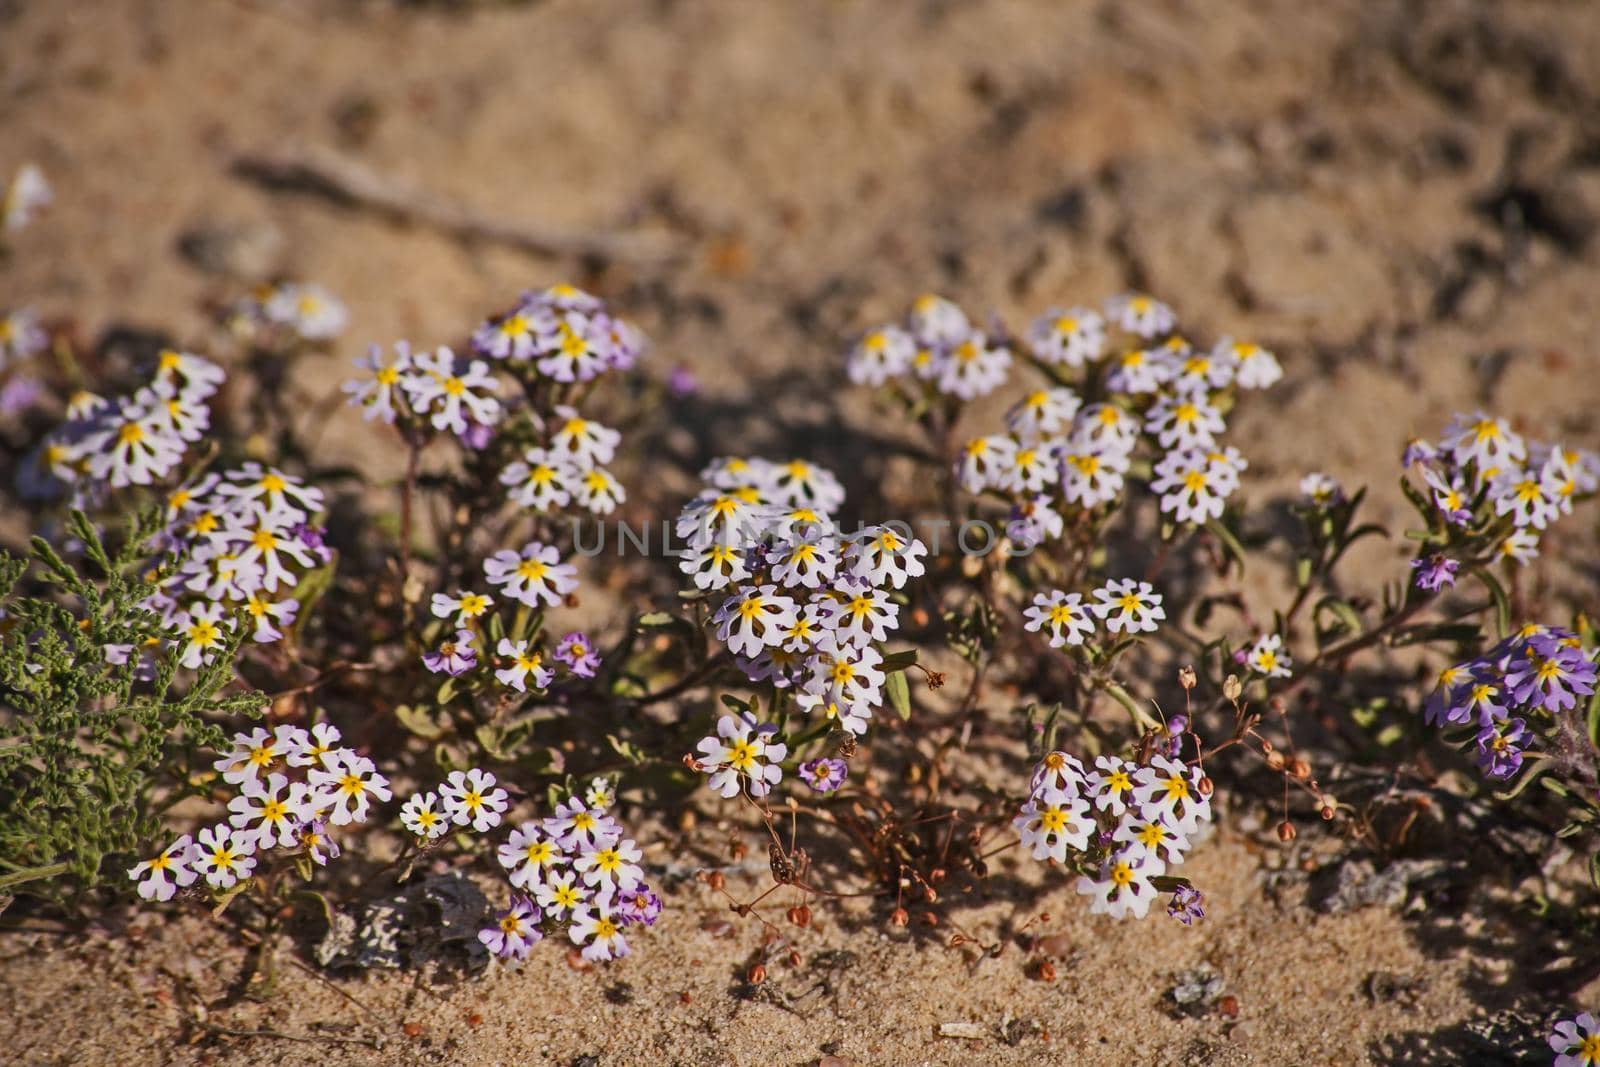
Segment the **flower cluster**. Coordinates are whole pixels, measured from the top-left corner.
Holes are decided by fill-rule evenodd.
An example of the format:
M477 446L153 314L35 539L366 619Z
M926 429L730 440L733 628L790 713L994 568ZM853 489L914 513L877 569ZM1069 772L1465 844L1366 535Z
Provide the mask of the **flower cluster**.
M888 325L868 333L847 356L847 372L853 383L877 386L911 374L937 393L969 401L989 393L1003 383L1013 361L1011 350L972 325L967 315L952 302L930 293L917 299L904 326Z
M1413 563L1414 580L1419 588L1430 592L1453 585L1461 563L1476 565L1500 559L1525 565L1538 555L1542 533L1559 518L1572 512L1575 502L1600 490L1600 453L1524 439L1505 420L1478 412L1455 415L1435 444L1415 439L1407 444L1401 462L1420 479L1420 487L1407 483L1408 494L1428 521L1429 529L1423 552Z
M1103 313L1085 308L1051 309L1027 330L1026 357L1050 383L1025 395L1006 415L1006 431L968 439L953 462L956 479L969 494L993 493L1010 506L1008 532L1013 543L1024 549L1061 538L1071 511L1098 513L1122 497L1141 441L1151 447L1149 488L1159 496L1161 511L1177 522L1201 525L1220 516L1247 463L1236 449L1219 442L1235 390L1271 386L1282 374L1274 355L1258 346L1225 339L1208 350L1197 349L1175 332L1172 311L1149 297L1133 295L1109 300ZM937 390L967 401L1002 384L1012 360L1006 346L991 347L956 306L933 296L919 301L910 332L891 326L872 332L849 354L847 368L854 381L877 385L908 370L929 378ZM1122 355L1107 359L1113 341L1121 337Z
M605 466L614 458L621 434L583 415L575 404L589 383L606 372L631 369L646 349L643 336L634 326L610 314L601 300L568 285L558 285L524 295L514 308L481 324L472 335L472 358L462 358L442 345L430 354L414 352L408 342L397 342L388 355L376 344L356 364L363 374L343 384L351 405L362 409L364 417L398 425L407 433L451 431L467 447L482 451L498 433L507 445L498 477L510 502L539 515L574 507L599 515L611 514L627 497L621 483ZM519 381L527 403L502 397L496 369L504 369Z
M348 322L348 310L335 296L322 286L312 283L283 282L259 287L232 307L228 323L234 334L258 345L273 346L284 344L316 344L330 341L342 334Z
M341 853L329 829L363 823L370 817L372 800L390 800L389 780L377 772L372 760L341 744L341 733L329 723L320 722L307 729L289 725L256 729L233 736L232 747L213 763L222 780L238 791L228 802L228 819L176 839L157 855L134 866L128 872L140 896L148 900L169 901L178 890L201 880L215 891L227 891L249 878L268 853L275 852L321 867Z
M253 642L276 643L296 621L301 604L292 594L306 572L331 561L332 555L316 519L323 506L323 492L293 475L252 461L220 474L207 473L171 492L166 499L166 526L156 541L162 552L155 561L156 591L142 605L157 614L182 648L180 664L193 669L210 662L242 617ZM126 657L136 650L108 647L108 657Z
M1160 621L1166 617L1162 598L1150 583L1128 579L1110 580L1093 592L1093 601L1085 603L1081 594L1049 590L1034 595L1032 606L1024 611L1026 631L1047 633L1050 647L1080 646L1093 637L1097 618L1111 635L1122 634L1130 636L1157 631Z
M874 709L882 704L885 675L881 644L900 626L900 589L924 571L925 544L890 525L844 530L831 516L844 500L842 485L829 470L802 460L778 463L757 459L721 459L701 474L708 487L687 503L676 522L676 533L686 544L679 566L699 590L720 594L721 602L711 619L717 633L749 680L792 692L796 705L857 736L865 733ZM752 779L753 790L767 791Z
M629 925L653 925L661 910L661 901L642 879L641 851L608 812L616 797L610 780L597 776L582 797L572 796L556 806L553 816L522 821L511 830L495 854L515 893L493 925L480 930L479 940L499 959L522 960L546 934L564 929L585 958L597 961L625 957L630 951L624 932ZM500 825L511 799L492 774L476 769L452 772L438 790L414 794L402 807L401 820L421 848L433 847L451 828L484 833Z
M1585 649L1576 634L1566 630L1529 624L1479 657L1445 668L1424 708L1425 721L1444 730L1460 726L1471 730L1480 771L1490 779L1506 779L1516 775L1535 740L1535 727L1548 734L1566 718L1576 719L1581 732L1586 701L1595 691L1597 649Z
M111 399L83 391L68 400L66 422L48 435L19 475L19 488L27 497L46 498L58 495L63 486L71 487L74 507L90 507L103 501L110 490L151 485L165 479L177 469L192 445L200 441L210 426L209 400L226 376L220 367L203 357L168 349L159 353L151 380L129 395Z
M1210 786L1199 769L1170 756L1157 753L1143 765L1115 756L1098 757L1094 770L1086 770L1079 760L1064 751L1052 751L1037 765L1030 783L1030 795L1012 822L1023 844L1034 859L1062 864L1082 872L1076 884L1079 893L1091 897L1091 912L1144 917L1157 893L1169 887L1177 891L1168 912L1187 925L1204 914L1200 895L1184 883L1163 878L1171 867L1181 864L1203 824L1211 821Z
M512 309L481 324L472 334L473 351L488 358L532 366L541 377L560 383L588 382L609 370L631 370L643 353L646 341L637 328L610 313L601 300L570 285L559 284L538 292L526 292Z
M502 549L483 560L485 582L495 590L494 594L457 590L433 594L430 611L440 622L425 632L430 634L442 627L442 635L422 657L428 671L464 680L468 688L485 687L490 669L496 685L520 693L545 691L556 678L558 664L576 677L593 678L601 658L586 635L575 630L562 637L552 653L542 643L544 611L561 603L579 586L575 566L563 561L557 548L536 541L525 544L520 550ZM509 622L494 611L496 598L518 605Z

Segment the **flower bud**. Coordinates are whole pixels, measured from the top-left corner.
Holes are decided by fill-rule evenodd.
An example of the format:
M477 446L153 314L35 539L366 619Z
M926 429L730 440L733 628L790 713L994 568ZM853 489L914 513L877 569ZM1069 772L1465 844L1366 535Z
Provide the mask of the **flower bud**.
M1324 821L1332 820L1336 812L1336 802L1325 799L1319 809L1319 814Z

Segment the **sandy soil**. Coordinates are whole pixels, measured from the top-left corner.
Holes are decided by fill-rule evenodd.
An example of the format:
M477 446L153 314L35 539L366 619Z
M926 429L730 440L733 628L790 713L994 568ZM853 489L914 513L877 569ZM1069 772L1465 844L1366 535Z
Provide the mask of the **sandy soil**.
M827 460L840 428L868 425L866 400L843 390L835 356L850 335L930 289L1019 320L1043 307L1139 285L1171 301L1197 332L1257 338L1282 354L1290 378L1269 403L1246 406L1235 427L1258 493L1282 488L1310 468L1377 483L1380 513L1398 507L1390 483L1398 444L1473 403L1594 446L1600 201L1600 19L1586 0L1075 3L1062 0L615 0L413 7L314 0L0 2L0 171L36 159L54 182L59 205L0 269L0 300L76 319L87 337L121 324L205 337L204 304L277 272L323 281L347 301L353 320L341 353L303 369L322 388L368 339L445 343L522 288L566 277L602 291L651 334L663 365L682 361L700 373L708 396L688 437L732 451L800 445ZM1046 898L1059 978L1040 982L1018 944L979 965L930 934L910 948L846 912L801 939L807 962L751 994L740 977L760 934L748 925L721 939L701 928L720 906L692 883L669 897L669 916L632 959L602 972L574 974L557 951L484 981L382 977L330 985L290 966L267 1004L227 997L243 953L200 917L145 915L92 933L0 932L0 1041L17 1063L811 1063L831 1053L857 1064L1467 1062L1462 1023L1528 1000L1530 987L1505 954L1557 957L1493 911L1466 932L1428 921L1426 907L1317 914L1299 879L1268 876L1300 861L1230 825L1191 867L1214 895L1211 919L1176 938L1166 922L1118 926L1086 916L1063 889ZM485 214L573 228L662 234L683 255L669 266L534 256L263 187L238 173L241 156L328 148ZM1177 1019L1163 999L1178 973L1204 962L1224 978L1239 1014ZM962 927L990 942L1020 918L1001 900L961 912ZM381 476L386 460L356 429L331 431L327 449ZM1542 591L1555 603L1578 602L1593 577ZM978 1039L936 1037L944 1022L977 1023ZM280 1036L225 1036L196 1024L197 1001L214 1027Z

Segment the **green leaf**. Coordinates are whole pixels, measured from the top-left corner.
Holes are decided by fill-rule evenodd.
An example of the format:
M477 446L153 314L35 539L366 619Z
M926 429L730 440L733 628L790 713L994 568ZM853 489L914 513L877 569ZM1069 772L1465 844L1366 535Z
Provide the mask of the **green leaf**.
M1349 602L1339 597L1330 594L1319 599L1313 611L1313 617L1317 620L1318 630L1328 637L1341 632L1354 634L1361 632L1362 626L1360 616ZM1320 619L1324 612L1332 613L1340 628L1323 631Z
M888 673L905 671L918 663L918 651L914 649L906 649L882 657L881 670Z
M637 626L642 629L653 629L670 627L682 621L679 617L666 612L659 611L641 615L637 620Z
M636 766L645 763L647 759L646 754L633 743L619 739L615 734L607 734L607 740L613 750L620 756Z
M1505 637L1511 629L1511 607L1509 598L1503 586L1484 566L1474 567L1471 573L1481 581L1489 593L1496 607L1497 631L1501 638Z
M300 602L295 622L286 629L297 640L302 626L312 615L315 605L332 587L338 563L338 557L335 553L327 563L305 573L290 596Z
M429 711L421 706L403 704L395 707L394 712L397 721L410 733L425 740L433 741L443 736L445 731L443 726Z
M1245 551L1234 532L1220 519L1207 520L1206 528L1222 545L1225 557L1237 565L1242 575L1245 567Z
M889 702L902 720L909 720L911 713L910 695L904 671L897 671L886 676L884 685Z

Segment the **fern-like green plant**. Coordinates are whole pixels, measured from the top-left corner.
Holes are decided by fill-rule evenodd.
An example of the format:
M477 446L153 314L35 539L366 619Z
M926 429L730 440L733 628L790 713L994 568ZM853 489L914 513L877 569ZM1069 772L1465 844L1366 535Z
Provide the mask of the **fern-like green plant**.
M160 522L156 511L132 519L114 555L87 516L74 510L66 526L82 557L75 566L44 538L34 538L29 559L0 553L0 848L0 893L18 890L56 899L98 885L106 857L131 853L160 834L160 811L198 788L190 765L196 750L222 742L218 718L258 713L266 698L258 692L224 693L234 678L233 660L248 627L236 625L226 646L183 685L175 685L179 657L157 615L140 606L154 592L146 549ZM110 662L107 646L131 648L123 663Z

